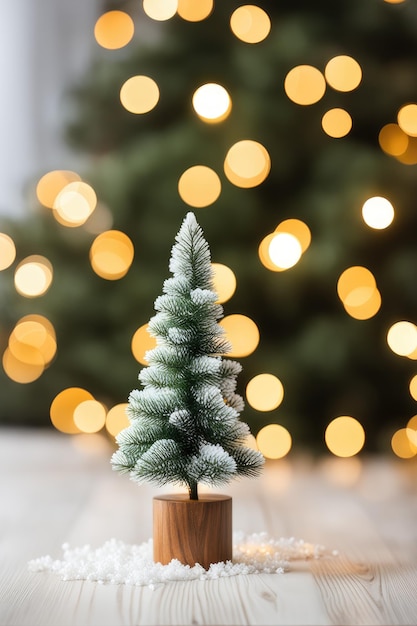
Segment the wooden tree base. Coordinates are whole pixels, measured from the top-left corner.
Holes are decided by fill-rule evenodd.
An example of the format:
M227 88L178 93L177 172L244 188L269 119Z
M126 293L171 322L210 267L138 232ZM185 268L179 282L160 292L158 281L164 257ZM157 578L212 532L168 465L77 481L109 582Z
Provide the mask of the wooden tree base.
M197 500L190 500L187 494L159 495L153 499L153 539L154 561L167 564L173 559L178 559L181 563L193 566L198 563L208 570L211 563L232 560L232 497L218 494L204 494Z

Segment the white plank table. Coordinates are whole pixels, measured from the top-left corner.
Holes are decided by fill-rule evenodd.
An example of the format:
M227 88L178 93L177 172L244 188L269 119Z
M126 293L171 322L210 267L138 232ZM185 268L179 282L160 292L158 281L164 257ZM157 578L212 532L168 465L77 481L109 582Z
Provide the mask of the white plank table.
M388 458L371 458L366 460L299 457L268 463L261 479L236 481L222 489L233 497L234 529L250 533L264 531L277 538L291 536L338 550L339 557L293 562L287 573L239 576L215 580L168 583L154 589L124 585L102 585L88 581L61 581L57 575L49 572L33 573L26 568L29 560L48 554L55 558L62 558L61 544L67 542L73 547L89 544L95 548L114 537L128 543L141 543L151 537L152 496L161 492L150 487L140 487L112 471L108 462L113 448L103 437L94 452L79 445L85 440L47 431L2 429L0 436L0 626L111 626L187 624L238 625L372 625L417 624L417 464Z

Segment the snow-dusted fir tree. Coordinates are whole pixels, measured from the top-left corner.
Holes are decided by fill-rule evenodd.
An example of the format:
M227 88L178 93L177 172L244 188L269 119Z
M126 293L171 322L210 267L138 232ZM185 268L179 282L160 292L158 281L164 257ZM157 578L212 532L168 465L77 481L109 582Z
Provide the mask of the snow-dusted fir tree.
M132 391L129 397L128 414L131 424L117 436L118 449L111 458L114 470L130 474L131 479L140 483L150 481L160 486L171 483L187 486L191 499L198 499L198 482L215 485L227 482L239 475L258 476L264 461L263 455L244 444L250 428L238 418L244 406L241 396L235 393L237 376L242 369L240 363L222 357L231 349L217 320L223 318L223 307L217 303L218 296L214 289L209 246L193 213L189 212L184 219L172 250L169 268L173 276L164 282L162 295L157 298L154 305L156 313L149 322L150 333L156 338L157 346L147 353L148 366L142 369L138 377L144 389Z

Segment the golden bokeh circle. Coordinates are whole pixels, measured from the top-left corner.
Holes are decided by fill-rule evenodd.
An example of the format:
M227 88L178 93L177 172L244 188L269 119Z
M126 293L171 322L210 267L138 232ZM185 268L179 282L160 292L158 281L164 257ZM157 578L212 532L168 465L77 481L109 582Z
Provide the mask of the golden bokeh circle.
M326 65L324 73L327 83L335 90L343 92L348 92L357 88L362 80L362 70L360 64L353 58L347 55L340 55L330 59Z
M189 167L181 176L178 183L178 191L181 198L185 203L196 208L200 208L208 206L214 203L220 195L221 191L221 182L219 177L215 171L206 166L200 165Z
M254 44L259 43L265 39L269 35L271 28L271 20L268 14L260 7L256 5L242 5L233 11L230 20L230 27L235 36L245 43Z
M126 110L134 114L145 114L155 108L159 100L160 94L158 85L153 79L148 76L142 75L137 75L128 79L122 86L120 92L120 99L121 103Z
M280 424L269 424L261 429L256 436L256 442L259 450L267 459L279 459L285 457L291 449L292 445L292 439L288 430Z
M253 353L256 349L259 343L260 337L259 330L255 322L245 315L237 314L232 314L223 318L220 323L224 330L226 339L230 342L232 349L226 355L233 357L244 357Z
M277 408L282 402L284 395L284 388L281 381L274 375L267 373L263 373L252 378L248 383L246 387L246 398L251 407L259 411L271 411Z
M118 10L111 10L101 15L96 22L94 29L94 35L97 42L101 47L112 50L121 48L125 46L132 40L134 33L134 23L131 17L126 12Z
M284 90L289 99L297 104L305 106L313 104L319 101L324 96L326 89L326 81L321 71L315 67L310 65L300 65L291 69L287 74L284 81Z
M325 441L328 448L335 456L344 457L350 457L358 454L363 447L365 442L365 432L359 421L350 416L340 416L331 421L327 427L325 433Z

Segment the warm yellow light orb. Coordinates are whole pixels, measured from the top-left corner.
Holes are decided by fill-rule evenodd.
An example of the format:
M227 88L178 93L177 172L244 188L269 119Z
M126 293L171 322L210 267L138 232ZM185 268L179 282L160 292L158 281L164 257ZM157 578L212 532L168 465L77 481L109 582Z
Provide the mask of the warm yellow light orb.
M103 404L94 400L86 400L77 405L73 413L73 417L74 423L81 432L88 433L95 433L99 431L104 427L106 420L106 410Z
M398 124L401 129L408 135L413 137L417 137L417 104L412 103L403 106L398 112L397 117Z
M152 19L158 21L165 21L171 18L176 14L178 6L178 0L143 0L143 8L145 13Z
M409 386L410 395L411 395L413 399L417 401L417 374L415 375L414 375L410 381ZM417 423L416 425L416 430L417 428Z
M16 248L13 239L5 233L0 233L0 271L4 270L12 265L16 257Z
M51 285L53 277L53 269L49 260L43 256L37 255L31 255L20 262L15 271L14 281L17 292L27 298L38 297L45 294Z
M262 411L270 411L276 409L282 402L284 395L284 388L281 381L275 376L271 374L265 373L256 376L249 381L246 388L246 398L248 402L255 410Z
M378 138L380 146L384 152L392 156L399 156L405 153L407 149L409 141L409 136L396 124L392 123L384 126L379 133Z
M132 353L135 359L140 363L144 365L148 365L148 362L146 358L146 353L156 347L156 338L150 335L148 331L148 324L144 324L136 330L132 338L131 346Z
M325 68L324 74L328 84L334 89L343 92L348 92L357 88L361 81L362 77L362 70L360 64L352 57L345 55L340 55L330 59Z
M55 199L53 207L54 209L54 215L63 225L71 227L76 227L84 224L96 208L97 202L97 197L93 188L85 182L79 182L75 181L68 184L59 192Z
M107 280L118 280L125 276L129 270L134 258L134 247L132 242L126 234L120 231L114 230L110 230L100 234L95 239L90 249L90 260L92 268L97 275Z
M269 154L264 146L258 142L251 140L243 140L234 144L228 151L224 163L224 169L226 176L231 183L239 187L248 188L257 186L265 180L270 171L271 163Z
M388 199L378 196L374 196L365 201L362 208L362 215L365 223L372 228L377 229L385 229L391 224L394 218L394 207Z
M253 5L244 5L237 8L231 15L230 24L231 29L235 36L246 43L253 44L261 42L268 36L271 29L271 21L269 16L264 10L257 6Z
M273 264L282 269L288 269L294 266L300 259L302 255L302 248L298 239L291 234L284 232L277 232L272 238L269 244L268 249L269 256Z
M33 314L25 316L18 321L9 338L9 348L14 357L22 362L36 365L40 363L45 367L49 365L52 360L55 356L57 347L55 330L47 318L40 315Z
M36 194L39 202L44 206L52 209L54 206L55 200L57 196L69 183L74 182L81 181L81 177L75 172L67 170L53 170L42 176L37 185L36 190Z
M214 83L208 83L199 87L194 93L192 99L193 108L199 117L204 121L214 123L222 121L228 117L232 108L231 99L226 89L221 85Z
M80 429L76 425L74 421L74 412L79 404L85 401L94 400L94 397L87 390L77 387L73 387L65 389L56 395L50 406L50 416L52 424L60 431L69 434L79 433Z
M198 165L188 168L181 176L178 183L178 192L183 201L193 207L200 208L208 206L216 201L220 195L221 191L221 182L219 177L216 172L207 166Z
M387 343L391 350L396 354L402 356L407 356L412 354L417 348L417 328L415 324L409 321L400 321L393 324L389 329L387 335Z
M256 440L259 451L268 459L279 459L285 457L291 449L292 445L292 439L290 434L286 428L278 424L269 424L261 429L256 436Z
M177 12L180 17L186 21L195 22L201 21L205 19L212 13L214 5L214 0L178 0L178 5Z
M372 296L372 294L377 287L375 278L370 270L362 266L352 266L343 271L338 280L337 285L337 293L342 302L346 301L349 305L358 306L362 304Z
M218 299L217 302L222 303L226 302L232 297L236 289L236 277L233 271L227 265L216 263L212 263L214 289L218 295Z
M100 16L96 22L94 29L94 35L98 44L104 48L109 49L119 49L127 45L133 37L134 33L134 23L132 19L126 12L118 10L113 10L107 12Z
M343 303L344 308L349 315L355 319L362 320L370 319L376 315L380 309L382 304L382 300L381 295L378 289L372 289L368 287L360 287L351 291Z
M394 454L400 458L404 459L408 459L414 457L417 453L417 448L411 441L409 437L407 432L408 428L403 428L396 431L393 435L391 441L391 446Z
M311 232L308 226L303 221L293 218L282 220L275 230L275 233L280 232L288 233L296 238L299 242L303 253L307 250L311 242Z
M23 361L16 357L10 349L7 347L3 354L2 360L3 368L7 376L12 380L20 384L25 384L33 382L39 378L44 371L44 361L39 351L32 349L31 352L30 360Z
M345 110L341 108L333 108L325 113L322 118L322 128L326 134L333 138L341 138L346 136L352 129L352 119L349 113Z
M295 67L287 73L284 83L285 92L289 99L298 104L303 105L311 105L319 101L324 95L326 88L326 82L322 73L316 67L309 65L301 65Z
M138 75L130 78L122 85L120 92L120 99L123 106L126 110L134 114L145 114L152 110L158 103L160 94L158 85L150 76Z
M365 432L359 421L352 417L348 416L341 416L334 419L327 427L325 433L325 441L328 448L334 455L341 457L350 457L355 455L362 449L365 442Z
M258 255L261 262L267 269L271 271L278 272L284 271L284 269L279 267L273 263L270 257L269 252L269 245L272 240L276 235L276 231L265 236L260 243L258 250Z
M231 343L231 351L227 353L227 356L234 357L244 357L253 353L257 348L260 338L258 327L249 317L239 314L235 314L224 317L219 323L225 331L226 339Z
M105 427L110 434L115 437L124 429L130 425L130 422L128 418L127 413L128 403L121 403L116 405L109 410L107 414Z

